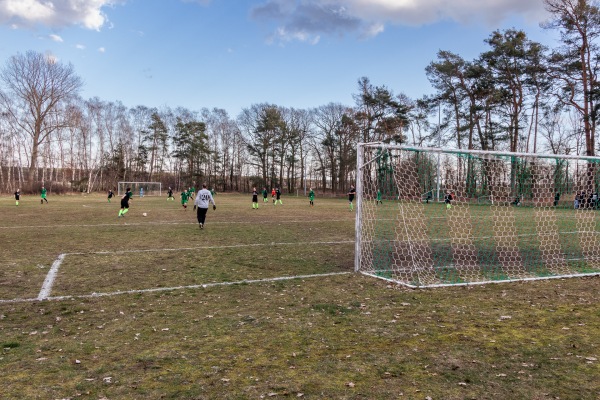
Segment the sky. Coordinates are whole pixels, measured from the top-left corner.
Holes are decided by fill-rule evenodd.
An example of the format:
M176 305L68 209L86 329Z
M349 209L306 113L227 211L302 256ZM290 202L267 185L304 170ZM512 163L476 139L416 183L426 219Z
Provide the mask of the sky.
M449 50L470 61L488 49L484 41L494 30L512 28L523 29L531 39L553 46L552 37L557 34L541 29L539 23L547 19L542 0L0 0L0 69L11 56L31 50L51 55L63 63L70 63L85 83L80 95L85 99L97 97L105 101L120 101L128 107L183 107L197 111L203 108L223 108L233 117L254 104L267 103L296 108L313 108L332 102L353 105L359 77L368 77L375 86L385 86L396 94L403 93L414 99L433 93L424 68L435 59L438 50Z

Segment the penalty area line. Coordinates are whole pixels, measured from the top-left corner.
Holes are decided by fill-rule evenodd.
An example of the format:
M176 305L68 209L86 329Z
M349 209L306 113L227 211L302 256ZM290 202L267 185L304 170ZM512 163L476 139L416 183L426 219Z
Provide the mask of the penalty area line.
M355 240L347 241L326 241L304 242L281 242L259 243L244 244L230 245L210 246L185 247L177 248L142 249L132 250L95 251L91 252L81 252L65 253L65 255L102 255L125 254L135 253L164 252L186 251L197 250L224 249L257 247L276 246L328 245L351 244L355 243Z
M287 276L258 279L252 279L228 282L218 282L170 287L143 289L138 289L123 291L100 293L95 293L84 295L48 296L43 298L29 299L22 299L0 300L0 304L7 303L17 303L32 302L41 300L50 301L56 301L76 299L81 299L105 297L110 297L131 294L138 294L162 292L191 289L195 289L248 284L263 283L292 280L318 278L332 276L350 275L354 272L331 272L333 273L314 274Z
M196 221L149 221L145 222L125 222L125 226L121 223L110 223L88 224L71 224L49 225L28 225L18 226L18 228L23 229L33 228L37 229L42 228L51 228L55 229L60 228L79 228L102 227L116 227L127 226L131 227L138 226L150 226L157 225L161 226L178 225L199 225ZM215 221L210 223L213 225L244 225L255 224L255 221ZM354 219L320 219L309 222L318 223L343 222L354 222ZM273 223L281 224L294 223L305 223L307 220L275 220ZM15 229L15 226L0 226L0 229Z
M58 256L58 257L53 263L44 281L41 289L38 295L37 300L43 300L48 298L50 294L60 266L64 260L66 254L64 253Z
M281 277L246 280L227 282L216 282L203 284L187 285L172 287L157 288L132 290L102 293L93 293L88 295L66 296L50 297L46 300L61 300L67 298L84 298L107 297L130 294L138 294L160 292L190 289L208 288L222 286L231 286L245 284L263 283L301 279L305 279L332 276L352 274L349 272L337 272L335 273L313 274L306 275L286 276Z

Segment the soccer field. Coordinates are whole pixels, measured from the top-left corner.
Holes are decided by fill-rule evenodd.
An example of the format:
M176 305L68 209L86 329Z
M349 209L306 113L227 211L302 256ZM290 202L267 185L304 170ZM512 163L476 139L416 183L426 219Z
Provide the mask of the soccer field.
M600 394L598 278L591 278L413 291L354 273L354 216L344 199L316 199L315 207L308 207L308 199L283 196L283 206L260 202L258 211L251 208L251 196L217 194L217 210L208 213L205 229L199 230L193 209L183 210L179 202L152 197L134 198L128 216L118 219L118 199L109 204L103 195L49 197L49 204L41 205L35 196L23 196L19 208L9 196L0 198L0 336L1 398L13 399L89 399L341 398L353 399L394 398L420 399L507 398L598 398Z
M174 287L239 282L243 281L352 271L353 257L353 215L348 212L343 201L326 200L321 204L328 209L326 216L318 209L306 207L306 202L296 198L287 199L284 206L265 203L257 210L248 207L249 200L241 196L217 195L218 211L209 211L205 230L199 230L191 201L186 210L177 202L154 197L135 198L125 218L118 218L119 201L108 202L100 196L70 197L54 197L48 205L37 203L35 198L22 201L19 207L3 201L3 224L0 229L4 245L2 250L3 264L7 265L2 275L10 284L0 288L0 300L39 299L100 294L109 295L115 292L166 289ZM51 286L41 293L44 281L56 274Z

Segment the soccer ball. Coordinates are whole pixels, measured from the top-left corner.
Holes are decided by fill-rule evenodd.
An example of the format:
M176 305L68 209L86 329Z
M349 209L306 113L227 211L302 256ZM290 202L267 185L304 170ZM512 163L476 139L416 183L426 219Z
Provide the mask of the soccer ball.
M142 217L146 217L147 215L148 214L144 212L142 215L144 216Z

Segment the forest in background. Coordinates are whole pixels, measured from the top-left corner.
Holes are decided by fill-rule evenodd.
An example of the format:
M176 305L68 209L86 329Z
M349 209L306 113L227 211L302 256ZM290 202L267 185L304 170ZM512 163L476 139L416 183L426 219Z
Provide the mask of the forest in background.
M82 81L72 66L32 51L10 57L0 71L0 191L11 193L19 187L23 193L38 191L43 184L53 193L106 191L117 187L118 181L158 181L177 190L204 182L218 191L249 192L253 186L280 187L289 194L310 187L322 193L345 193L354 179L356 167L356 145L360 142L381 142L425 146L540 153L595 155L597 118L600 89L598 81L600 10L595 0L543 0L552 18L543 26L558 33L557 47L550 48L529 39L525 31L514 29L493 31L485 41L489 48L472 61L448 50L440 50L425 70L434 92L415 100L384 85L374 85L367 76L359 78L353 95L354 105L331 103L308 109L296 109L268 103L252 104L233 117L221 109L153 108L140 105L130 108L117 101L81 98Z

